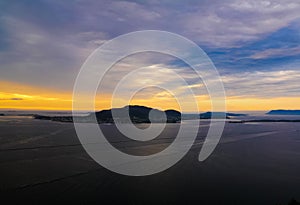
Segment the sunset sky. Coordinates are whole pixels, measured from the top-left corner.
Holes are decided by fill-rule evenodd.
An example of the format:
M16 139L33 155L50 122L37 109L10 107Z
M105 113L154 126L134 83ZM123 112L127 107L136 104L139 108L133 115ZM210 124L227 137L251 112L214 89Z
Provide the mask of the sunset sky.
M72 0L62 1L40 0L34 2L30 1L0 1L0 109L53 110L72 110L72 91L77 74L88 56L98 47L110 39L126 33L141 30L162 30L177 33L195 42L204 50L214 63L223 81L227 98L227 109L232 111L253 110L288 109L300 109L300 0L272 1L250 0L246 1L234 0L219 0L211 1L207 0L193 1L168 0L130 1ZM141 83L145 83L148 76L154 74L161 76L163 83L172 83L173 78L167 71L178 69L183 76L189 76L189 69L185 64L172 57L150 53L142 55L132 56L117 64L103 83L105 88L102 95L97 96L97 109L110 108L111 89L122 76L122 72L128 68L139 67L145 68L144 78L140 76ZM151 87L138 93L132 100L132 104L139 104L166 109L172 108L179 109L173 95L163 90ZM191 80L190 85L196 92L200 110L206 111L210 109L210 101L201 82ZM130 87L139 84L134 78ZM119 104L121 107L124 103L120 97Z

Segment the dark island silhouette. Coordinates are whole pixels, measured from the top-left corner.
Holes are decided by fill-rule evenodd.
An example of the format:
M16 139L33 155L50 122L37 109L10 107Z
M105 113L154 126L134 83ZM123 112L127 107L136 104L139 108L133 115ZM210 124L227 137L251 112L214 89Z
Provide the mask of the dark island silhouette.
M172 109L163 111L149 107L137 105L130 105L120 108L114 108L106 110L102 110L85 116L76 116L77 122L94 122L95 118L99 124L104 123L114 123L117 121L123 123L163 123L161 122L174 123L181 122L181 120L209 119L225 119L232 119L235 117L240 117L247 116L247 114L242 114L222 112L207 112L199 114L182 114L178 111ZM236 123L259 122L300 122L300 119L255 119L251 120L237 120L227 121L230 123ZM54 116L36 115L32 115L35 119L56 121L61 122L74 122L73 116ZM272 110L265 114L270 115L300 115L300 110ZM125 117L129 114L129 118ZM149 114L151 115L151 119L149 118Z
M233 121L229 121L229 123L238 123L259 122L300 122L300 119L267 119L258 119L254 120L243 120ZM288 110L280 109L278 110L272 110L266 113L266 115L300 115L300 110Z
M243 116L247 116L247 114L241 114L221 112L207 112L199 114L182 114L178 111L170 109L164 111L156 109L149 107L137 105L130 105L120 108L115 108L104 110L99 111L94 113L90 113L88 116L84 116L76 117L76 121L85 122L93 122L95 118L98 123L115 123L116 121L124 123L129 123L130 121L134 123L162 123L160 122L175 123L179 122L182 120L208 119L225 119L223 118L230 119L233 117ZM35 119L56 121L63 122L74 122L73 116L54 116L36 115L32 115ZM152 116L150 121L149 114ZM114 112L114 117L112 116ZM129 114L129 119L128 116L128 112Z
M288 110L281 109L277 110L272 110L265 114L272 115L300 115L300 110Z
M125 116L129 113L130 120L134 123L146 123L157 122L157 123L166 121L168 123L173 123L180 122L181 120L181 114L179 111L173 110L167 110L163 111L144 106L134 105L130 105L122 108L115 108L107 110L103 110L95 113L98 123L113 123L115 119L116 120L120 122L128 122L128 118ZM152 118L150 121L149 117L150 111L151 113ZM112 115L113 111L115 114L114 118ZM167 117L166 118L165 120L163 116Z
M114 108L100 111L95 113L91 113L87 116L76 117L76 121L85 122L93 122L96 117L97 123L115 123L116 121L124 123L129 123L130 121L133 123L158 123L163 122L172 123L176 123L181 121L181 112L174 110L167 110L163 111L144 106L134 105L130 105L120 108ZM33 117L36 119L45 120L49 120L63 122L74 122L73 116L54 116L34 115ZM125 117L129 114L129 118ZM149 113L151 117L151 121L149 117ZM112 116L114 112L114 117Z
M231 117L247 116L247 114L240 114L234 113L218 112L204 112L206 113L202 113L199 115L200 119L211 119L213 117L215 119L221 119L225 117L227 119L231 119Z

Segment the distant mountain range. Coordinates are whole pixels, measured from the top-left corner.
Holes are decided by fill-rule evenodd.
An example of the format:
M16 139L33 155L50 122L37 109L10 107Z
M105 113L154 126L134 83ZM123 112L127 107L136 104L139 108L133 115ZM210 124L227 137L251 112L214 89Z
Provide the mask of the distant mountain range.
M229 121L229 123L243 123L254 122L254 123L261 122L265 122L263 123L270 122L300 122L300 119L290 119L286 118L288 119L255 119L245 120L233 121ZM300 110L285 110L281 109L279 110L272 110L266 113L268 115L300 115ZM282 118L284 118L283 116Z
M300 110L285 110L282 109L278 110L272 110L265 114L272 115L300 115Z

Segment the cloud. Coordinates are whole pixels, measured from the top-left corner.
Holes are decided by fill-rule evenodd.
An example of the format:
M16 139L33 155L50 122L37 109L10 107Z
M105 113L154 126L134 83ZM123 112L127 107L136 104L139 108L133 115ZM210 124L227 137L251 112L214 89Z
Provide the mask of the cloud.
M0 100L5 101L20 101L25 99L22 98L0 98Z
M297 67L293 70L285 65L281 67L273 65L281 63L273 59L285 56L291 57L293 62L300 53L300 47L294 46L277 45L272 47L261 43L270 40L267 38L276 39L271 35L283 29L288 29L285 32L291 33L289 29L293 24L299 25L300 13L300 2L296 0L276 1L247 0L243 1L235 0L196 1L192 0L182 1L165 0L161 1L152 0L148 1L109 1L79 0L74 2L56 1L40 1L31 6L21 1L17 2L7 1L0 17L0 80L22 83L44 88L53 88L58 91L66 91L71 92L77 74L81 66L91 52L100 45L108 40L121 34L138 30L149 29L165 30L177 33L189 38L212 53L213 59L220 69L224 69L223 77L229 96L257 95L262 96L297 95L299 92ZM166 56L159 57L148 54L130 58L119 63L119 68L107 74L107 80L104 86L109 90L119 81L122 75L136 68L143 67L156 66L159 71L154 74L153 70L143 74L144 77L153 74L160 75L162 79L171 84L174 80L172 75L166 72L169 69L177 70L194 87L200 87L201 83L186 66L174 65L174 61ZM288 38L295 43L299 43L299 33L293 33L292 39L289 33ZM280 38L284 44L287 37L284 32ZM137 79L132 79L132 83L126 86L133 86ZM279 73L287 71L291 73ZM250 48L246 46L254 45Z
M23 98L12 98L9 100L23 100Z
M222 77L223 82L226 90L227 97L232 97L236 96L243 97L258 97L262 98L279 97L299 97L300 89L299 81L300 77L300 70L283 70L281 71L260 71L240 73L223 76Z
M0 79L23 83L29 83L33 85L65 90L71 90L77 73L85 59L96 48L105 41L106 35L100 32L83 32L67 35L63 34L59 35L52 34L38 25L33 24L29 22L8 16L1 18L7 31L10 34L8 40L11 43L9 49L0 51L1 66L0 73Z
M250 58L255 59L263 59L279 57L293 56L298 55L300 54L300 47L295 47L291 48L283 48L267 49L263 51L260 51L250 56Z
M300 16L299 12L300 6L300 1L291 0L282 2L274 1L249 0L247 1L231 0L228 1L191 1L192 3L183 2L175 8L162 8L158 9L163 13L164 21L173 22L173 19L177 19L176 23L170 23L171 26L161 25L173 31L182 34L203 45L219 47L241 47L246 42L252 42L280 29L286 27L292 22L298 20ZM158 8L154 6L151 8L155 10Z
M30 8L25 4L20 3L19 7L11 7L10 13L20 18L29 20L40 26L43 30L47 26L53 33L65 34L85 32L103 32L110 38L132 31L147 29L160 29L175 32L186 36L199 43L212 46L223 47L241 46L241 42L253 41L287 26L292 22L300 18L300 2L296 0L279 1L271 0L267 1L255 0L248 0L244 1L234 0L197 1L193 0L185 1L113 1L103 0L99 1L89 0L86 1L80 0L75 2L59 2L53 1L40 3ZM33 18L40 15L40 21ZM47 12L41 12L46 8ZM31 9L32 13L28 14Z

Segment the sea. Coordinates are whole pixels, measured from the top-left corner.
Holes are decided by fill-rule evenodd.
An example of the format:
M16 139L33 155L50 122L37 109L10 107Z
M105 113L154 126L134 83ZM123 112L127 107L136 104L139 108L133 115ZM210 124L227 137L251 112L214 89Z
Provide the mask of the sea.
M53 116L62 116L72 114L70 112L18 111L0 111L6 116L0 116L0 197L3 204L205 204L270 205L287 204L293 199L300 201L300 122L263 122L231 123L227 121L219 143L211 155L201 163L198 158L210 124L210 120L186 120L182 122L190 126L200 123L199 131L191 149L186 153L180 161L164 171L148 176L130 176L119 174L105 168L93 160L85 150L78 138L73 124L34 119L30 114L39 114ZM165 129L154 139L142 142L124 137L113 124L104 124L98 125L108 140L116 149L129 154L143 156L154 154L164 150L174 141L181 124L175 123L166 125ZM252 112L245 116L234 117L234 120L272 119L281 120L300 119L300 116L281 116L267 115L263 112ZM141 124L136 127L143 129L149 125ZM89 112L77 112L84 117Z

